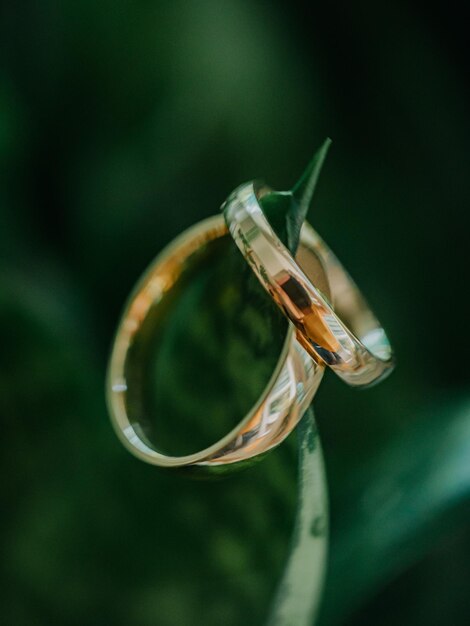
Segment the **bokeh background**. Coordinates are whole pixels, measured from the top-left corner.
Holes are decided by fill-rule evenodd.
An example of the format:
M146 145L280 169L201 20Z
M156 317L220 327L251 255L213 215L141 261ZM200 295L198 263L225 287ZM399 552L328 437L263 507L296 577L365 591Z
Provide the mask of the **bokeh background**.
M0 123L0 333L2 622L9 625L100 624L148 626L262 624L288 554L296 506L296 439L292 439L257 466L222 482L198 482L163 473L132 458L113 435L104 403L104 379L107 356L121 307L137 277L160 249L187 226L216 212L226 195L240 182L261 176L277 189L289 189L326 135L333 139L310 219L354 275L388 329L396 349L399 368L385 384L357 393L327 375L314 405L325 454L331 501L331 551L320 625L457 625L469 624L470 534L468 526L470 482L470 413L468 317L469 104L465 22L455 3L365 2L343 4L246 0L156 1L46 1L1 2ZM177 390L190 403L194 388ZM234 365L221 355L219 367Z

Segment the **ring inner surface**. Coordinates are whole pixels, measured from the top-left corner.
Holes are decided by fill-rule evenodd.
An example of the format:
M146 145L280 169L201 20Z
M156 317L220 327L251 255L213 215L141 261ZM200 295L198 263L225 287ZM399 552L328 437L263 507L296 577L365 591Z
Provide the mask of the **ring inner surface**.
M330 254L327 263L327 269L332 277L334 303L336 312L343 322L372 354L382 360L388 360L391 356L391 347L387 336L383 328L354 282L334 256Z
M265 389L278 362L286 335L287 324L273 307L268 296L257 284L252 293L254 280L247 284L244 261L233 246L229 234L206 243L189 257L179 269L171 288L155 295L155 299L133 336L124 365L124 376L127 388L125 402L128 418L155 449L171 456L190 454L214 444L236 426L257 402Z
M385 361L391 358L392 350L386 333L353 280L336 257L327 246L311 228L309 233L314 235L312 245L317 257L330 281L331 291L330 301L336 314L343 323L375 357ZM303 255L298 255L299 264L315 286L328 298L328 293L314 277L306 264Z

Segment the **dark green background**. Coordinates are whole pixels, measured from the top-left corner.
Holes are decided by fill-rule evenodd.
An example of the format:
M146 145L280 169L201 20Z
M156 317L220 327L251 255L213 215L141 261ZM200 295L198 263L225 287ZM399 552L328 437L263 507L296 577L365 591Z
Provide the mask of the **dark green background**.
M470 445L468 306L469 108L463 17L450 2L431 9L425 3L353 3L334 8L314 4L233 0L157 2L43 0L39 2L2 2L0 20L0 321L1 325L0 372L2 511L1 619L8 625L39 624L228 625L262 624L287 555L296 502L295 438L256 467L226 481L202 483L162 473L133 459L119 444L109 425L103 395L106 358L122 304L137 277L160 249L186 227L216 211L228 193L242 181L261 176L278 189L290 188L326 135L335 140L321 178L310 219L361 285L391 335L399 368L384 384L365 392L353 391L327 375L315 404L331 491L332 549L321 624L453 625L468 624ZM222 357L221 368L234 365Z

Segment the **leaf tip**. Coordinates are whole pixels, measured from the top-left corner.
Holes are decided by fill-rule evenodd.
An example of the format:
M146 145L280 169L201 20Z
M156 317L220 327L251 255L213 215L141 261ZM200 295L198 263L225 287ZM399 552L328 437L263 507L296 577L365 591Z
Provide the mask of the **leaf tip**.
M332 141L331 137L327 137L323 143L314 155L298 182L294 186L292 190L292 194L299 204L304 215L306 214L311 202L318 178L320 172Z

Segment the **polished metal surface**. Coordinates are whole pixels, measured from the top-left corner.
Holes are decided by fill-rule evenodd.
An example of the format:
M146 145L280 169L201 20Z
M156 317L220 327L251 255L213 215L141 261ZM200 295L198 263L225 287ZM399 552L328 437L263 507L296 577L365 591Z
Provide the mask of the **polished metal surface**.
M133 454L146 462L167 468L229 466L262 454L282 442L297 424L308 407L319 385L324 372L324 366L312 360L297 339L294 329L290 327L276 367L269 382L257 403L247 415L243 417L237 427L213 445L194 454L182 456L168 456L159 451L157 446L146 437L141 423L130 418L127 404L130 381L126 377L126 364L138 333L151 309L159 304L165 293L175 286L185 265L191 262L191 256L210 241L229 236L222 216L214 216L194 226L181 235L158 256L139 282L126 307L117 331L109 365L107 381L107 399L113 425L120 439ZM302 241L303 253L313 267L318 281L323 282L323 287L327 292L329 288L321 266L316 258L308 249L308 233Z
M353 281L328 247L310 225L305 224L302 230L302 241L304 250L310 248L319 258L329 279L334 310L322 288L309 278L302 268L302 250L297 262L275 234L264 214L258 200L273 190L257 182L250 182L239 187L231 194L223 206L224 215L231 234L238 247L263 286L296 329L297 339L316 362L327 365L348 384L355 386L366 386L377 382L393 370L393 359L391 347L384 330L370 309Z

